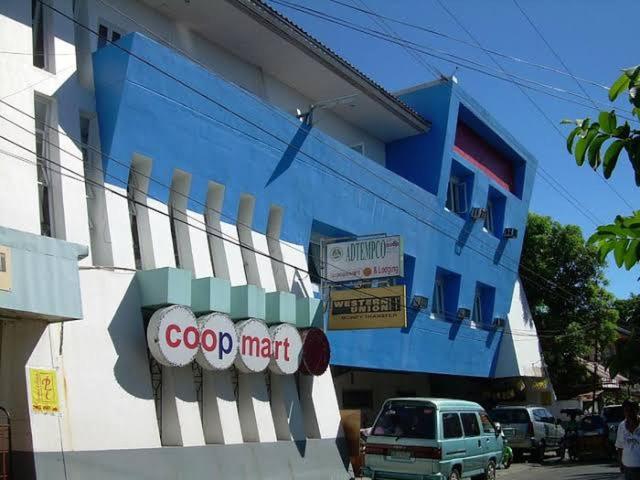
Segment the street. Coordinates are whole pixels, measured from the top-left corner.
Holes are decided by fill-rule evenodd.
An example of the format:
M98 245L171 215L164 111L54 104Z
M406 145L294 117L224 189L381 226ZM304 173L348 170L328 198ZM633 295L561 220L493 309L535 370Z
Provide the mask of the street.
M521 480L530 480L546 478L550 480L617 480L622 478L618 467L608 462L600 462L576 463L565 461L561 463L554 459L552 460L546 460L543 464L535 463L525 463L513 464L509 470L498 470L498 479Z

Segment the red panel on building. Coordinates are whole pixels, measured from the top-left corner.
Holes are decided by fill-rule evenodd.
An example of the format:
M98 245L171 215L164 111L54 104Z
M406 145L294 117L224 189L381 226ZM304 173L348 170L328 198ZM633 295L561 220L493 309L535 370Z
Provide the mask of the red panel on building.
M514 192L514 170L512 162L508 158L486 142L483 138L465 124L459 121L457 127L455 140L454 151L484 172L494 181L509 191Z

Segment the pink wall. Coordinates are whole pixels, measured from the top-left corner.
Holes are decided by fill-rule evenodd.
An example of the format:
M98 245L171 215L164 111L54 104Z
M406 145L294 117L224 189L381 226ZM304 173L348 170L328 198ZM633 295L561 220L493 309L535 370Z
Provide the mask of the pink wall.
M486 173L491 179L506 189L512 192L514 191L514 174L512 162L506 157L490 145L463 122L458 120L455 140L454 151Z

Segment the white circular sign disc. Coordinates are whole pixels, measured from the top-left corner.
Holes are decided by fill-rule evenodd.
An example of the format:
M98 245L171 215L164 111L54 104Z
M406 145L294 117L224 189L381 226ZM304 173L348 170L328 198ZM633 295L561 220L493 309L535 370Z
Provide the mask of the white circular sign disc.
M295 373L298 369L300 364L302 351L302 339L297 329L289 324L286 323L274 326L269 329L272 340L272 354L269 367L272 372L279 374L286 375Z
M196 360L201 367L208 370L223 370L229 368L233 365L237 355L238 349L238 339L234 323L231 320L227 315L220 313L212 313L198 318L198 323L200 331L200 348L196 356Z
M152 315L147 328L147 339L149 348L154 358L164 366L185 366L193 360L199 348L200 334L195 316L189 308L179 305L172 305L155 311Z
M241 372L248 373L260 372L265 370L270 362L271 352L271 339L268 328L264 322L256 319L248 319L235 324L238 341L238 354L235 361L235 365Z

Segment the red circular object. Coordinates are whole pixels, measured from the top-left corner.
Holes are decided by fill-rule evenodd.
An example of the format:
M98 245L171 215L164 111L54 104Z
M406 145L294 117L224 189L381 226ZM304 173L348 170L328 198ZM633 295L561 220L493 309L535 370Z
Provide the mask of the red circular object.
M329 365L330 359L330 345L327 337L323 330L316 328L309 328L301 331L302 341L303 342L301 360L299 371L303 374L308 375L320 376L325 372Z

